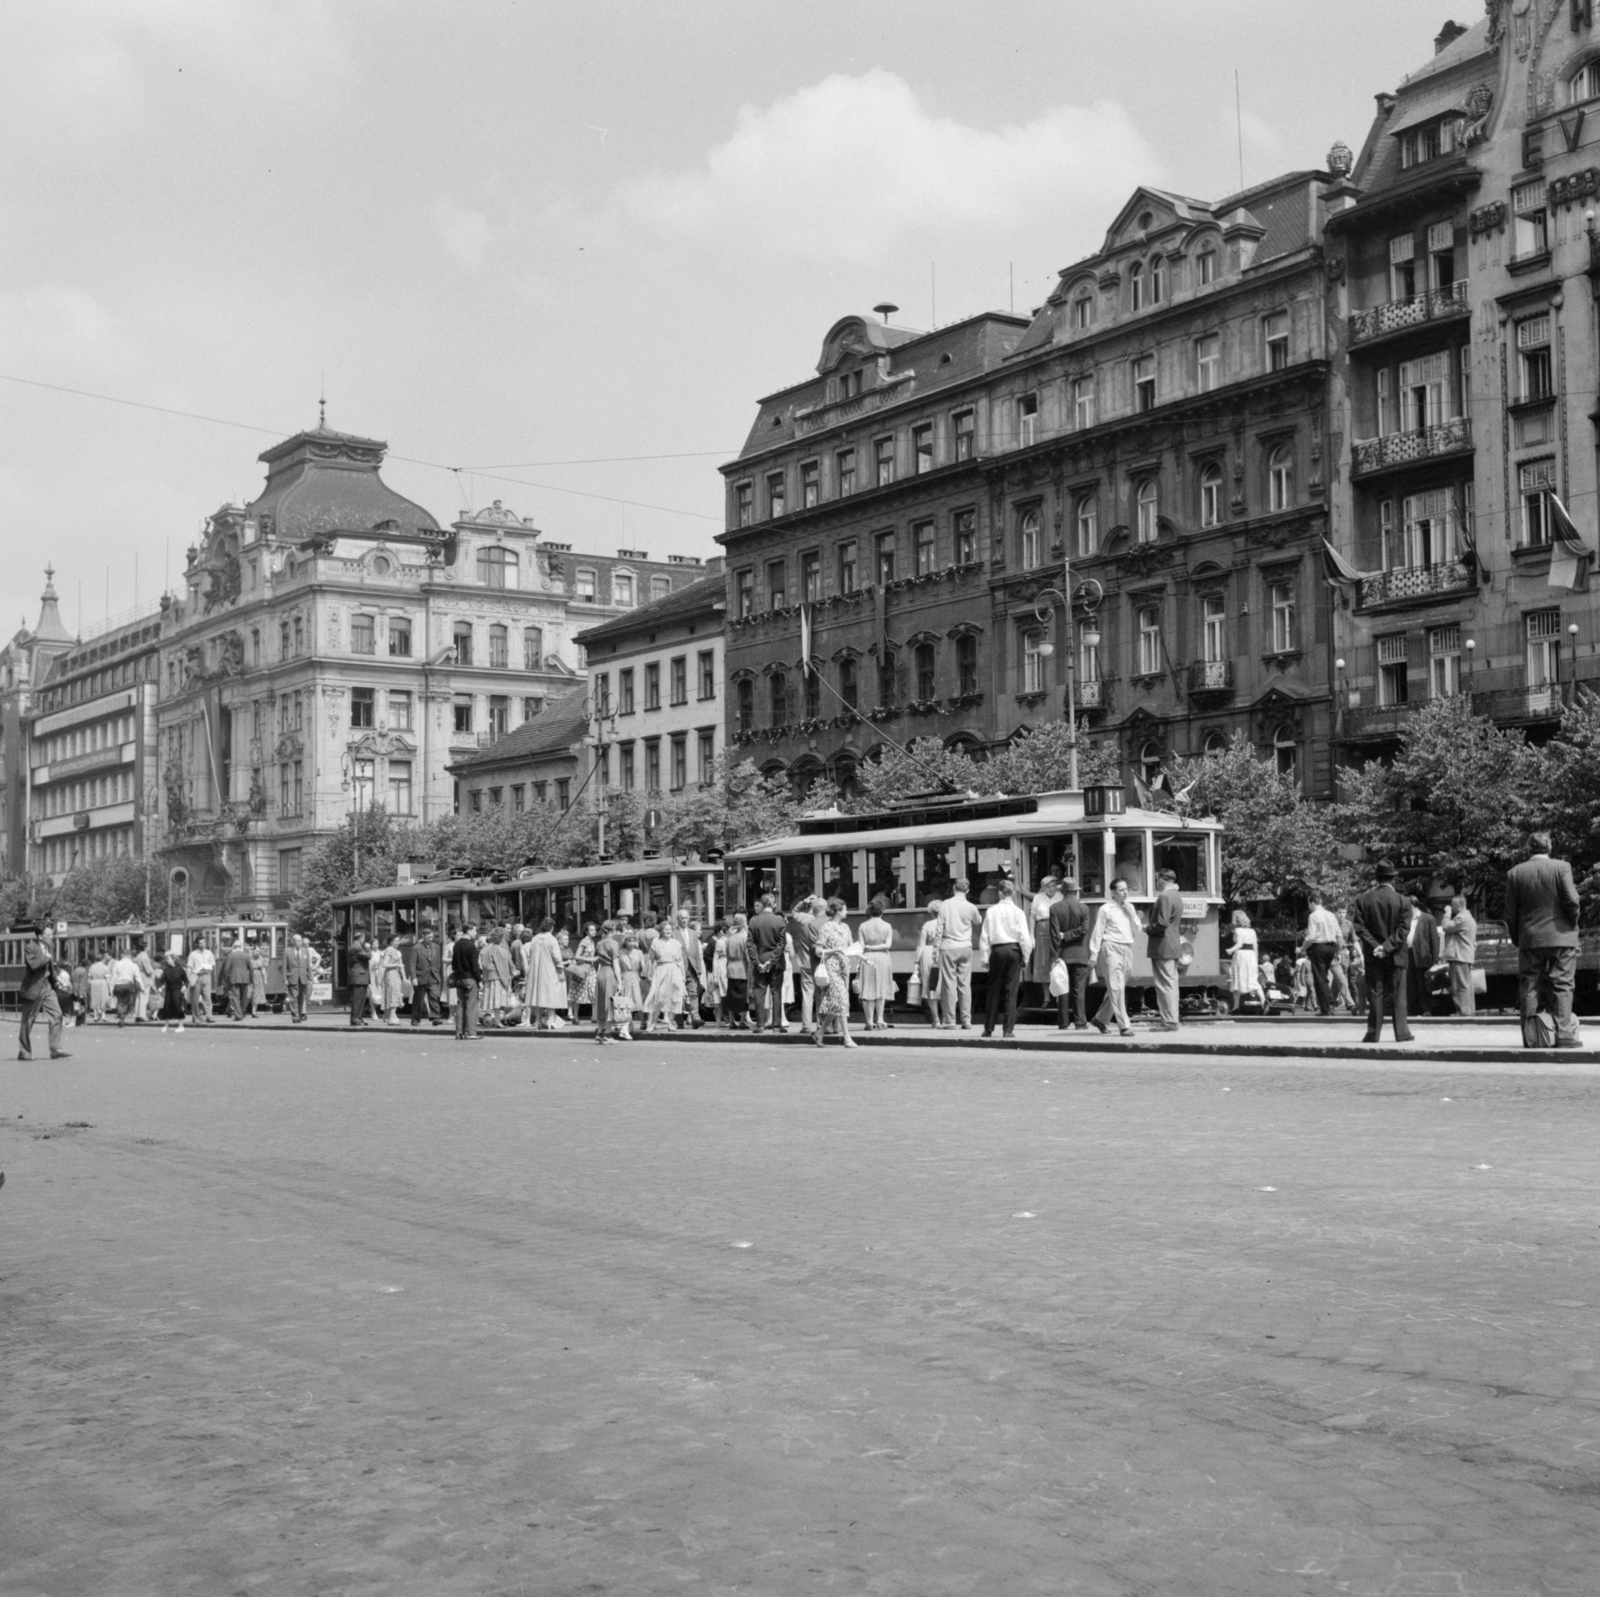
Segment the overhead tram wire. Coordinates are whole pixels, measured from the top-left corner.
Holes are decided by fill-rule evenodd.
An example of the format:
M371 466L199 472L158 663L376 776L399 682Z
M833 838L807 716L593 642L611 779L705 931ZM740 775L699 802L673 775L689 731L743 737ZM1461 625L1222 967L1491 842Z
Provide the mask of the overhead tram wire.
M387 457L391 460L455 474L467 470L487 479L542 491L589 499L722 524L723 518L716 515L538 482L397 454L391 451ZM102 402L279 437L290 436L281 428L272 428L67 386L0 372L0 380ZM657 458L646 457L616 457L617 461ZM722 455L722 451L706 451L707 455ZM590 463L606 463L598 459Z

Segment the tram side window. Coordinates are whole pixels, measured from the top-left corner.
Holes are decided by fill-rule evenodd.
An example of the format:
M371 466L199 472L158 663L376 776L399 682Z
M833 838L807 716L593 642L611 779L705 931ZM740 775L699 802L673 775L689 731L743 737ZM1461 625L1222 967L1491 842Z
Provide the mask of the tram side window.
M786 913L802 897L811 896L816 891L815 870L815 856L809 853L783 856L780 862L782 887L780 909Z
M1064 834L1059 836L1038 838L1027 844L1028 888L1037 893L1045 877L1079 879L1076 864L1076 835Z
M584 884L582 890L583 916L585 924L594 923L597 927L607 918L606 905L606 884L603 880Z
M415 901L397 901L395 908L395 934L403 939L408 939L414 942L417 934L417 907Z
M689 911L691 924L705 925L707 920L707 878L703 872L684 872L677 879L677 908Z
M969 881L969 899L975 903L985 905L995 903L999 895L998 884L1002 874L1002 868L1010 859L1009 845L1003 840L992 844L967 844L966 849L966 875Z
M761 897L767 893L777 894L779 887L776 859L748 860L744 865L744 912L752 915L757 911Z
M376 946L384 948L395 934L395 906L391 901L373 905L373 939Z
M825 897L841 899L850 911L857 912L861 910L856 850L845 850L828 853L823 856L823 893Z
M1170 869L1176 873L1178 887L1185 892L1206 894L1210 892L1207 865L1209 854L1208 839L1205 835L1183 834L1157 834L1155 838L1155 865L1157 870Z
M1079 876L1081 895L1086 898L1097 898L1107 896L1104 869L1104 851L1102 834L1096 833L1084 838L1080 858L1081 868Z
M350 916L350 930L352 938L358 933L370 941L372 933L372 907L364 904L351 905Z
M672 914L672 905L670 891L670 877L666 876L645 878L643 885L646 909L655 913L659 920L664 920Z
M1115 876L1127 879L1130 897L1149 896L1149 888L1145 872L1145 832L1117 832L1116 837Z
M916 847L916 894L919 907L925 907L933 898L943 899L949 896L955 878L964 872L962 844L948 843Z
M871 849L867 851L868 881L868 901L881 896L886 899L890 908L905 908L907 904L903 865L904 848L900 847Z

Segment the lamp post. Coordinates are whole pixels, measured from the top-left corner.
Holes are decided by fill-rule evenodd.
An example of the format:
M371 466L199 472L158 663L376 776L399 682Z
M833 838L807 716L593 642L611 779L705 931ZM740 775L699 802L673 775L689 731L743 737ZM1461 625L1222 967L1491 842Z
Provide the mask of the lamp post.
M347 749L341 757L341 788L345 791L354 790L355 796L352 825L352 845L353 849L352 880L353 888L359 881L360 832L361 818L369 802L362 794L370 779L359 774L357 758Z
M586 728L592 729L595 767L596 772L602 771L602 762L608 759L609 744L605 739L608 723L611 734L615 735L616 714L611 708L608 698L597 701L591 694L582 701L582 710ZM605 858L605 840L606 806L609 795L608 770L602 775L596 808L597 816L597 850L601 858Z
M1567 630L1570 642L1572 702L1576 702L1577 674L1577 643L1579 631L1579 627L1576 621L1568 624Z
M1076 709L1077 633L1074 611L1075 604L1084 611L1082 642L1086 648L1098 649L1101 637L1098 626L1098 608L1103 598L1103 589L1098 581L1091 579L1081 584L1075 593L1072 586L1070 557L1063 557L1063 589L1049 588L1039 595L1035 604L1035 615L1042 625L1052 620L1054 602L1060 601L1066 621L1066 716L1069 727L1069 791L1081 791L1078 750L1078 727ZM1040 644L1038 653L1045 659L1053 657L1055 650L1053 640L1046 634Z
M1465 640L1463 645L1466 657L1467 680L1466 691L1470 704L1472 699L1476 643L1474 639L1469 637Z

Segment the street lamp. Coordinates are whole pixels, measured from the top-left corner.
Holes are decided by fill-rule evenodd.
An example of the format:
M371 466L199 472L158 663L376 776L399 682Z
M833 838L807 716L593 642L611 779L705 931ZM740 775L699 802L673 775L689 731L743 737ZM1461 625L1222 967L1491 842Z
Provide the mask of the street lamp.
M1470 702L1472 692L1473 674L1476 644L1474 639L1466 638L1463 646L1466 654L1467 680L1466 692Z
M609 696L598 700L593 695L584 697L581 707L586 729L592 729L595 766L594 771L603 771L602 763L608 759L609 745L605 739L607 727L614 738L616 727L616 712L611 708ZM605 858L605 826L609 771L601 777L601 790L596 808L597 820L597 848L600 858Z
M1571 622L1567 629L1570 642L1571 660L1571 683L1573 690L1572 699L1576 701L1577 673L1577 641L1580 628L1576 622Z
M1093 578L1081 583L1075 592L1072 586L1070 557L1063 557L1063 589L1049 588L1039 595L1035 604L1035 614L1041 625L1048 625L1052 618L1054 604L1059 601L1066 619L1067 639L1067 658L1066 715L1069 726L1069 791L1081 791L1078 752L1078 726L1076 712L1077 629L1075 623L1075 606L1083 611L1082 645L1088 649L1098 649L1101 639L1098 623L1098 608L1104 597L1102 585ZM1053 641L1047 633L1041 640L1038 651L1041 657L1049 659L1056 653Z
M359 882L359 857L361 816L370 803L363 795L363 791L372 779L359 771L360 761L347 749L341 757L341 790L348 791L354 789L355 797L352 826L352 886Z

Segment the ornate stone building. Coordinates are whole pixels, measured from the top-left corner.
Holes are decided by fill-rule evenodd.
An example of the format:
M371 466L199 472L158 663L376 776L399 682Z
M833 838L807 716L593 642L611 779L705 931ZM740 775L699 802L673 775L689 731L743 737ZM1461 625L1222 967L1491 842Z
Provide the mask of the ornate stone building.
M1330 790L1330 603L1321 572L1327 475L1325 279L1321 244L1328 174L1293 172L1214 204L1142 188L1125 204L1097 254L1065 270L1045 304L1026 320L991 313L926 335L847 317L828 333L815 378L765 398L743 453L723 470L727 481L729 739L801 781L826 768L844 783L883 743L929 734L980 751L1062 713L1069 638L1064 611L1048 590L1088 583L1101 643L1077 657L1078 703L1094 738L1113 740L1126 763L1153 768L1169 755L1201 753L1241 730L1318 794ZM799 673L801 608L810 608L814 676Z
M1329 222L1336 404L1349 423L1337 446L1333 509L1336 546L1360 579L1345 588L1337 618L1341 759L1353 763L1388 752L1419 703L1469 692L1478 711L1542 737L1555 727L1574 683L1600 676L1593 596L1570 585L1590 560L1551 563L1559 499L1591 552L1596 545L1597 297L1600 293L1600 39L1591 5L1558 0L1493 1L1475 27L1446 26L1429 61L1379 101L1377 115Z

